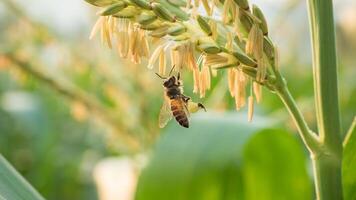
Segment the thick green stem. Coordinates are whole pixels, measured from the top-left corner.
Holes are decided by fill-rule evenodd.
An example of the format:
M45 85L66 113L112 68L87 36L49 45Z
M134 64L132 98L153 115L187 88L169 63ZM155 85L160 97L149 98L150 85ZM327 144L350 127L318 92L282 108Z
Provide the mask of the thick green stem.
M310 23L313 59L314 82L316 113L319 134L322 148L318 151L314 153L314 164L317 199L323 200L328 199L342 199L341 174L342 146L341 137L339 107L338 102L336 52L335 43L335 36L332 0L308 0L309 18Z
M342 200L341 177L341 156L328 153L324 151L318 154L312 154L313 167L316 191L316 195L318 200Z
M279 73L277 73L278 83L275 88L278 95L288 110L294 121L298 129L298 131L302 139L309 151L313 162L313 166L316 194L318 200L336 200L342 199L341 179L341 161L342 157L341 152L337 151L337 152L334 151L321 141L319 137L314 133L310 130L307 124L297 106L287 87Z
M333 151L341 151L340 118L338 102L338 93L336 56L335 39L335 35L333 15L332 0L308 0L312 42L313 62L315 95L318 127L318 131L321 139L328 147L333 149Z

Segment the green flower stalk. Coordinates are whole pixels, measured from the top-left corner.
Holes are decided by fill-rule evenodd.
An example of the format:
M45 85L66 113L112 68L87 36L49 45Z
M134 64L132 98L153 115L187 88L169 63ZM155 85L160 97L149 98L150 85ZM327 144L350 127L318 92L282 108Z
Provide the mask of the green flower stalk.
M216 76L218 70L227 70L227 75L229 92L234 99L237 110L248 104L248 121L252 120L254 105L254 101L260 102L262 100L261 87L265 87L272 92L278 95L288 110L296 125L299 133L312 157L318 156L314 161L317 199L342 199L340 183L340 141L330 138L322 125L319 135L310 130L288 89L286 81L280 73L278 65L278 50L269 37L267 20L259 7L255 5L251 8L247 0L200 0L151 0L85 0L91 4L103 8L91 34L90 38L94 37L95 33L100 32L102 42L107 44L111 48L116 48L120 57L128 58L135 63L140 63L143 58L148 58L148 68L153 69L158 65L157 73L162 76L167 76L167 66L175 66L175 70L179 71L186 70L192 73L194 81L193 93L199 93L200 97L204 97L211 84L211 76ZM332 17L325 17L329 13L321 9L320 0L309 0L312 23L314 45L320 46L324 45L315 41L320 37L316 23L327 19L332 21ZM314 46L314 51L319 51L325 55L314 54L315 60L326 61L317 55L326 57L328 53L335 53L335 46L318 49ZM329 74L327 69L320 76L331 77L333 81L336 75ZM316 91L318 99L327 97L319 95L319 88L324 89L317 84ZM197 12L199 7L205 8L205 14ZM331 1L327 0L328 2L326 7L330 10ZM319 113L324 110L318 103ZM332 155L334 163L327 156ZM317 66L317 70L322 71L320 66ZM337 189L331 189L334 184ZM327 175L328 171L334 175ZM333 29L328 30L333 34ZM323 160L318 157L327 158ZM335 130L339 131L337 126Z

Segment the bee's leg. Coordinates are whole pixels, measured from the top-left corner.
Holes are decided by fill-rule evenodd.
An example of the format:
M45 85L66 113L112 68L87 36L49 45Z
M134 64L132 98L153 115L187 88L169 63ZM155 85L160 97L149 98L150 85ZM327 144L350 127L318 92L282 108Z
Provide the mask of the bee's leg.
M202 109L204 109L205 113L206 112L206 108L205 107L202 103L198 103L198 107Z
M185 102L187 103L191 98L187 96L186 97L183 93L182 96L181 94L182 98L184 101Z

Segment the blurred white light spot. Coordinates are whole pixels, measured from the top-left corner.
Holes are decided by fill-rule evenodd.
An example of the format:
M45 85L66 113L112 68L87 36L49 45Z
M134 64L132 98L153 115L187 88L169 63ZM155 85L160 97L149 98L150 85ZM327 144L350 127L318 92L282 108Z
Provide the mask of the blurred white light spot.
M35 98L31 94L24 92L15 92L11 91L13 92L8 92L4 93L1 99L0 104L4 110L11 112L27 112L35 110L36 106L36 102Z
M62 0L50 0L52 1L44 0L38 0L29 2L27 1L22 1L18 0L26 11L30 16L43 23L50 26L52 28L58 33L64 34L70 36L81 30L90 24L89 12L91 7L90 5L84 1ZM28 6L29 3L32 6Z
M134 163L134 161L126 157L121 158L108 158L102 161L97 164L94 170L94 177L98 190L100 200L133 200L135 192L137 181L138 176L136 166Z
M356 18L356 5L352 6L351 6L343 8L341 13L340 16L339 22L341 26L348 35L353 36L356 34L356 22L355 24Z

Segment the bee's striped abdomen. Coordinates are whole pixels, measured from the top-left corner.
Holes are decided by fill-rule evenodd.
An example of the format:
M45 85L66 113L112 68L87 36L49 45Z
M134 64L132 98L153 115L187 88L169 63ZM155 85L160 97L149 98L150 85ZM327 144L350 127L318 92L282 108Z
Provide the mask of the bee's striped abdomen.
M171 102L171 110L173 115L178 123L182 126L186 128L190 127L189 126L189 122L186 114L184 110L184 106L182 101L179 99L172 99Z

